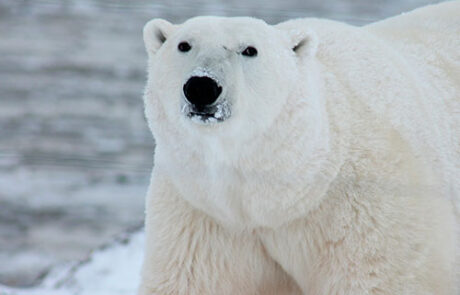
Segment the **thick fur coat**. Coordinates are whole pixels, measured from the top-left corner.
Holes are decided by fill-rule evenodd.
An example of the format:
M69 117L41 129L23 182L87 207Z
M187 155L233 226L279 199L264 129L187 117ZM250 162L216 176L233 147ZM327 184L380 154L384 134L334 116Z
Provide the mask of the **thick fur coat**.
M146 250L139 294L309 294L372 294L457 295L459 290L460 106L460 2L456 1L428 7L362 27L322 19L298 19L272 26L252 18L199 17L177 26L156 18L144 27L144 38L149 58L145 105L148 122L156 140L155 162L146 205ZM196 121L183 113L187 103L183 95L183 84L196 73L213 77L221 86L228 118L222 122ZM248 57L241 53L248 45L257 48L257 56ZM189 52L180 52L177 48L182 41L190 44Z

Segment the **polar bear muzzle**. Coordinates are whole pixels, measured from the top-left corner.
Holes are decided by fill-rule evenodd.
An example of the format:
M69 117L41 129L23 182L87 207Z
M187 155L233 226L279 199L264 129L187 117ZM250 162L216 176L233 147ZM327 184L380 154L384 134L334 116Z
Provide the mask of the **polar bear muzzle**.
M183 87L183 92L185 99L185 103L182 108L182 112L189 118L196 122L203 123L207 123L222 122L230 116L230 105L226 99L221 97L223 89L215 79L207 75L194 75L187 80Z

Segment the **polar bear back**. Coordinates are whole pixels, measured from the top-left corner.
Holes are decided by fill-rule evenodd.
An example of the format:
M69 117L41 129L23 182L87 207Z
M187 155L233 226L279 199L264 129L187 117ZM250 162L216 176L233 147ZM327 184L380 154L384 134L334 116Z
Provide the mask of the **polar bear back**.
M411 12L365 26L365 29L385 40L394 48L404 55L406 60L416 68L419 75L425 75L424 81L433 81L429 84L439 93L434 97L439 97L447 107L446 109L452 116L451 128L455 130L454 134L458 135L460 131L460 33L460 1L452 1L420 8ZM457 152L459 152L460 140L456 137Z
M390 42L394 46L413 57L425 58L426 62L431 55L431 61L437 60L443 63L438 65L451 68L455 68L458 80L460 57L460 14L460 1L453 1L434 5L426 6L407 13L370 24L364 27L369 31Z

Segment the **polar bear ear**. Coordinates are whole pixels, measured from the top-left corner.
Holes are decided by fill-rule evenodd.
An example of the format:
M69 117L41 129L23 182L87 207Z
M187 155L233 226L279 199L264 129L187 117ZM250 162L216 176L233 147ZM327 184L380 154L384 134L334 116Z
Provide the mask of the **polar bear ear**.
M163 19L153 19L146 23L143 29L143 37L146 49L149 54L155 54L173 32L175 30L176 26Z
M312 56L316 54L318 47L318 40L317 36L315 32L310 30L290 30L289 35L291 42L291 48L299 57Z

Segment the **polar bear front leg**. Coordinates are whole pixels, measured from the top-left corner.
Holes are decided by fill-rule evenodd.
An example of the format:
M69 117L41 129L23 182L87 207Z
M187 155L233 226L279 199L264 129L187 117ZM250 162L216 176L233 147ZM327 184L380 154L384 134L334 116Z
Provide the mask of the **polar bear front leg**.
M146 236L146 245L141 284L138 295L195 294L205 295L210 294L228 295L249 294L300 294L299 289L277 264L268 256L258 238L252 232L233 233L225 229L204 213L193 208L178 195L172 184L158 178L153 181L147 197Z

